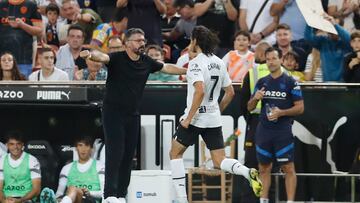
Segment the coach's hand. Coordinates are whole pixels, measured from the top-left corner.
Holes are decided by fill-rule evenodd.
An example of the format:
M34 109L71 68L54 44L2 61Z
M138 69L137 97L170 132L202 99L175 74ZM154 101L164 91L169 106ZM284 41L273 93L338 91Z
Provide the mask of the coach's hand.
M257 90L254 96L255 99L259 101L260 100L262 100L265 94L265 87L263 87L259 90Z
M191 122L191 120L187 119L185 119L180 122L180 123L182 126L183 127L187 129L188 129L189 126Z

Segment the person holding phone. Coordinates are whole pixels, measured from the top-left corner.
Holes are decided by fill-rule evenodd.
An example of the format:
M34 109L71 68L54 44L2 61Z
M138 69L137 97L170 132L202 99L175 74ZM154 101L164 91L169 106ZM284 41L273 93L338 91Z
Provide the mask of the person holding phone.
M37 9L37 4L30 0L10 0L6 1L0 1L0 10L5 12L0 12L0 18L5 20L1 21L0 26L0 53L9 52L13 54L17 61L21 73L27 77L31 74L32 70L33 56L33 36L41 36L43 31L42 26L41 16Z

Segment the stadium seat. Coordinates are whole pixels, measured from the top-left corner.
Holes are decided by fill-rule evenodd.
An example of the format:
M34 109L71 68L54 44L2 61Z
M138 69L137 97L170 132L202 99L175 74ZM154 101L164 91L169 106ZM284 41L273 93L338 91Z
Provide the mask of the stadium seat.
M58 163L58 159L48 141L42 140L32 140L28 142L27 143L25 147L25 151L36 157L40 163L42 180L42 187L56 188L58 180L58 172L57 170L59 165Z

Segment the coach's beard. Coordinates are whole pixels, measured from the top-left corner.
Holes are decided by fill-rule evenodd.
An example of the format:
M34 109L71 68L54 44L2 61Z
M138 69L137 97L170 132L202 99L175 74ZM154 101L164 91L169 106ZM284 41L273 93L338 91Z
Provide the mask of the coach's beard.
M138 55L140 55L144 54L145 50L145 46L141 46L134 52Z

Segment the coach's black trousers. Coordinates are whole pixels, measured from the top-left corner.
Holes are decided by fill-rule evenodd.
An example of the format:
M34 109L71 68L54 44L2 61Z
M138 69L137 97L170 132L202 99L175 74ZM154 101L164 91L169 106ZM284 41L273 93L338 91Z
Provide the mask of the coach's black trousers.
M103 123L105 138L105 175L104 198L111 196L120 197L125 197L127 193L127 188L130 182L131 170L131 166L135 151L138 141L140 125L140 115L124 115L120 108L116 105L104 103L102 114Z

